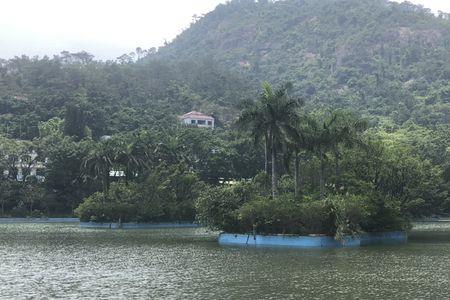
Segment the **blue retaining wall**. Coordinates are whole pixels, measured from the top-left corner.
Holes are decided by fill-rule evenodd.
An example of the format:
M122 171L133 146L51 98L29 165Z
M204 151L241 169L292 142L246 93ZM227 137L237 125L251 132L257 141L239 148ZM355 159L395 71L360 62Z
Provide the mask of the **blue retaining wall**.
M0 218L0 224L19 223L78 223L80 219L76 218Z
M347 236L343 241L339 241L329 236L303 236L281 235L259 235L235 234L221 233L219 236L219 245L225 245L259 246L270 247L286 247L309 248L326 248L349 247L355 247L376 244L402 244L407 242L407 232L385 232L383 233L371 233L361 235L357 237Z
M84 222L80 222L80 228L88 228L111 229L145 229L168 228L196 228L200 226L198 224L190 223L122 223L120 228L119 223L106 223Z

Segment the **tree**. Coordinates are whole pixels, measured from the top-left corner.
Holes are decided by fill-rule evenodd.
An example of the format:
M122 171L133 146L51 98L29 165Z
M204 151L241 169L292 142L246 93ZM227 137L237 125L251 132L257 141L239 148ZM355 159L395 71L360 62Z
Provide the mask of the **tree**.
M36 180L32 180L25 183L25 185L23 188L23 195L24 201L29 213L32 217L34 211L41 203L43 199L44 195L44 190L41 186Z
M93 140L84 140L77 142L66 136L58 134L47 136L40 140L40 148L43 153L42 156L48 158L44 171L45 180L44 182L47 193L45 200L45 206L50 213L55 212L73 212L74 208L81 202L83 198L95 191L97 182L88 181L83 164L95 146Z
M114 157L112 158L115 165L124 169L125 180L127 185L129 180L136 178L137 175L149 166L149 154L147 149L143 147L137 140L134 140L135 137L129 138L123 137L119 137L110 142L115 142L114 149Z
M256 142L264 138L266 153L265 171L267 172L267 151L271 152L272 197L275 198L277 193L277 152L286 141L288 136L293 136L297 135L295 128L299 116L298 113L299 101L290 97L287 91L291 88L291 84L285 84L274 91L270 84L266 82L263 85L263 92L256 103L244 110L237 121L238 127L249 130L254 137Z
M111 143L107 141L99 144L94 147L84 159L82 163L83 174L84 180L90 179L100 183L102 187L103 191L108 191L110 184L110 171L112 171L114 164L115 153Z
M322 116L317 116L316 119L311 119L309 123L309 132L306 138L308 140L307 143L312 150L318 155L320 163L319 176L320 194L323 198L325 194L325 164L327 157L327 152L332 152L335 158L335 176L338 184L339 176L339 168L340 152L339 147L343 145L350 147L356 144L360 144L359 134L364 131L367 125L365 121L357 119L351 114L344 111L338 110L331 113L326 114Z
M295 183L294 192L295 196L297 200L300 195L300 160L301 152L308 150L313 150L313 138L307 135L312 133L309 127L308 129L310 116L304 114L298 120L295 128L297 132L293 135L288 136L283 153L284 155L283 159L288 170L290 164L292 160L292 155L294 158L294 185Z
M64 118L64 134L69 136L76 137L79 141L86 136L86 120L85 111L80 104L72 103L66 106Z

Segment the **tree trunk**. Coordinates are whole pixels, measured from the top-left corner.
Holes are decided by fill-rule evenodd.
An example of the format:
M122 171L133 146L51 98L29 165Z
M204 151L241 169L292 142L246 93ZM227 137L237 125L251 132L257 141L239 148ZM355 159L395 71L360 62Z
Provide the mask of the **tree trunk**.
M340 158L338 153L336 151L335 156L335 182L336 188L335 186L336 191L340 191L340 184L341 186L340 179L340 166L339 162Z
M109 190L110 184L109 171L108 173L105 177L104 175L104 192L108 192Z
M131 176L130 177L130 172L128 168L126 168L125 172L124 176L125 174L125 184L128 188L129 184L129 179Z
M320 150L320 170L319 175L320 193L320 197L323 198L325 193L325 189L324 172L325 167L324 162L324 155L322 150Z
M299 196L299 184L300 186L299 179L300 176L299 171L299 160L298 153L295 153L295 164L294 168L295 186L295 198L298 198Z
M275 198L277 193L277 187L276 160L276 154L274 138L273 134L270 135L271 141L271 151L272 175L272 197Z
M264 148L265 146L264 153L265 164L264 167L265 173L267 174L269 173L268 164L268 152L269 144L268 139L268 135L266 132L265 139L265 143Z

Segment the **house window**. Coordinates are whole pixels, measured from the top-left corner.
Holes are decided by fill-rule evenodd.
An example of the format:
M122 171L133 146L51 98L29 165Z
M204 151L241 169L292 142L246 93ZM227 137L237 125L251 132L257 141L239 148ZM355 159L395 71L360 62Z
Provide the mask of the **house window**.
M211 126L212 125L212 121L207 121L207 124Z
M196 124L196 120L191 120L191 124Z
M204 120L199 120L198 119L197 124L201 125L205 125L206 123L206 121Z

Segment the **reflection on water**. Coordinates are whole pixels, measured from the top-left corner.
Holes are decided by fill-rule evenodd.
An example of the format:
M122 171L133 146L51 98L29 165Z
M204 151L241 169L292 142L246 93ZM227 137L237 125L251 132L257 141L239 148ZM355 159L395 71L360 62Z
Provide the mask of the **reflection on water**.
M426 222L416 223L413 231L409 234L409 238L410 242L427 243L445 243L448 247L450 244L450 220L445 222Z
M437 224L423 223L416 226L407 245L343 249L300 250L290 249L265 249L218 247L215 234L202 229L169 229L121 231L79 229L77 225L59 224L0 224L0 298L84 298L203 299L347 299L351 298L368 299L444 299L449 297L450 275L450 223Z

